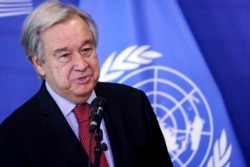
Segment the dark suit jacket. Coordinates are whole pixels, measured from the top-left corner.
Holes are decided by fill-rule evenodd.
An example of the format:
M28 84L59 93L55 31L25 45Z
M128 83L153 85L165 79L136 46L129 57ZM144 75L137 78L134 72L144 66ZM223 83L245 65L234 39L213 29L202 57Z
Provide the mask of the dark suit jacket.
M14 167L30 166L43 167L87 167L88 161L87 156L66 120L50 95L47 91L43 83L38 93L14 112L1 124L0 131L0 166L3 167L7 166ZM162 135L154 113L146 96L143 92L127 86L110 83L98 83L95 89L97 95L106 99L107 103L107 107L104 115L104 119L109 137L114 159L114 163L116 167L136 167L145 165L155 167L163 167L172 166L170 158L168 154L164 139Z

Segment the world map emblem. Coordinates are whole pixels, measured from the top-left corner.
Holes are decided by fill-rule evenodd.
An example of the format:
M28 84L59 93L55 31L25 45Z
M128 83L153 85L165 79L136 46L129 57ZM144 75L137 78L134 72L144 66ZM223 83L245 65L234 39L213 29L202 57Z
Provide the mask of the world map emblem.
M231 151L231 145L227 148L226 135L225 131L222 132L220 139L214 143L214 129L213 120L209 105L205 97L202 92L196 84L186 76L178 71L169 67L160 65L149 65L154 59L162 56L161 53L155 51L149 50L149 46L145 45L138 47L135 45L127 48L116 57L116 52L112 53L107 59L102 66L100 80L103 81L113 81L133 86L144 91L149 99L157 117L165 139L172 162L176 167L195 166L218 166L218 162L222 166L231 164L228 161ZM219 152L227 153L227 156L218 156L213 154L213 150L217 150ZM218 144L219 140L223 141L224 145Z

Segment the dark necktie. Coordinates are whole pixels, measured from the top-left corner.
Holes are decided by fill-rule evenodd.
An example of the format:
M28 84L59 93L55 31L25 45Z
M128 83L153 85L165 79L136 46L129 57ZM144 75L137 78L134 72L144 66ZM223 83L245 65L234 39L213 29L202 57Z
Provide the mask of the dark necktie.
M94 150L94 149L96 145L96 141L94 136L90 134L89 129L90 107L90 105L86 103L82 104L84 105L77 105L73 110L73 111L75 114L79 124L79 135L80 141L84 149L91 160L91 161L93 165L95 161ZM102 151L100 158L100 167L108 167L108 164L104 153ZM91 155L89 155L89 152L91 152Z

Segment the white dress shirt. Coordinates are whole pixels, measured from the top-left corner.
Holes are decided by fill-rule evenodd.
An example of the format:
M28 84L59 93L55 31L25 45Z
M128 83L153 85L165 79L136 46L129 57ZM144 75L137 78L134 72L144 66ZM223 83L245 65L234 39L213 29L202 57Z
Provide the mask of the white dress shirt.
M73 103L69 101L63 97L54 92L47 82L45 82L45 85L49 93L55 101L58 106L66 119L68 123L72 129L78 139L79 139L78 121L73 111L72 111L76 105L76 104ZM104 152L107 160L110 167L113 167L114 165L113 161L113 157L111 148L105 125L104 120L102 120L100 127L102 129L103 133L103 138L102 142L106 143L108 147L108 150ZM87 101L87 103L91 104L92 101L96 96L95 92L93 91L90 97Z

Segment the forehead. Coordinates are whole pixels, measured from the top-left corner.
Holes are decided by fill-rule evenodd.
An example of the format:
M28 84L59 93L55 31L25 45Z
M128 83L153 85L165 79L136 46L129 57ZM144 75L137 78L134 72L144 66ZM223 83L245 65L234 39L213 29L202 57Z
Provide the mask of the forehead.
M58 23L52 26L41 32L40 37L42 43L44 47L44 49L52 49L54 50L58 48L65 47L71 47L75 45L80 45L85 41L93 41L93 37L90 29L88 25L82 18L78 16L75 16L63 22Z

